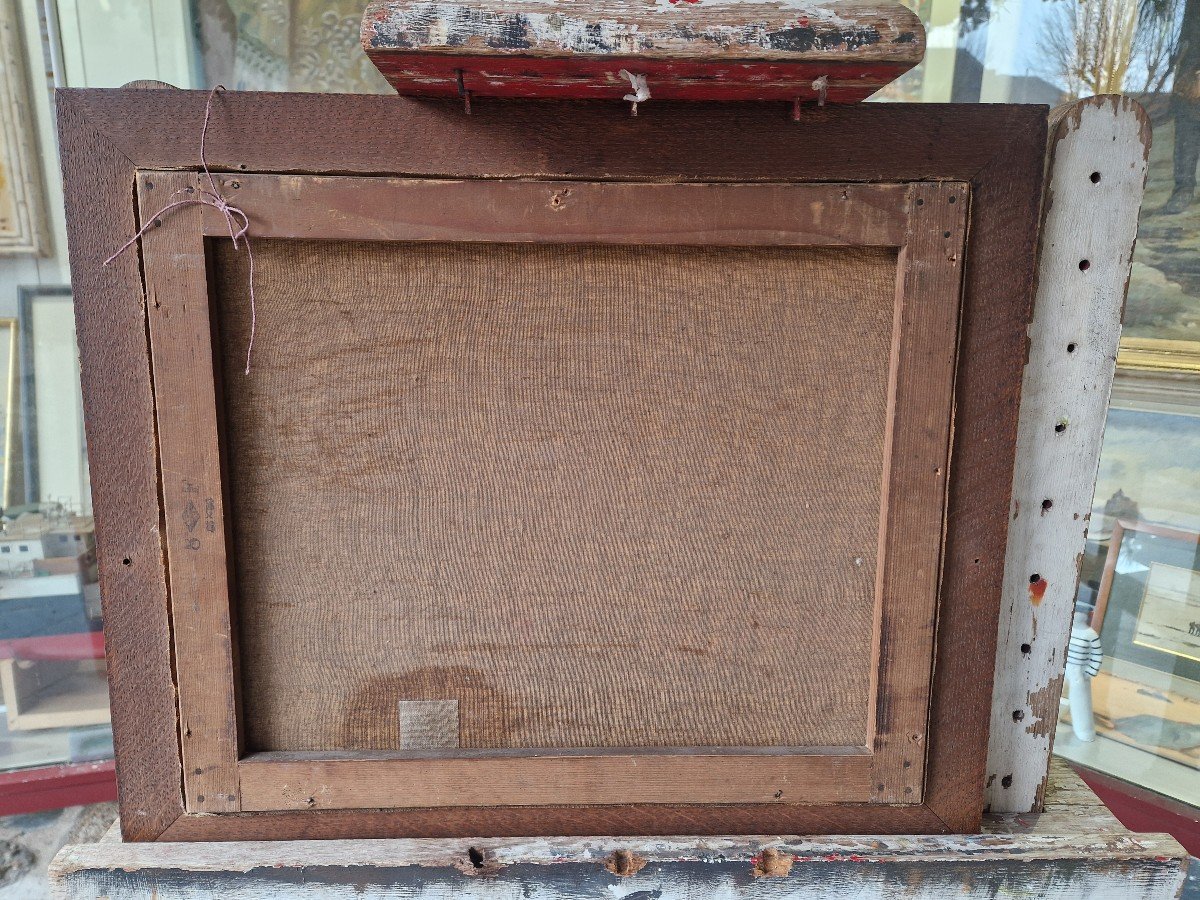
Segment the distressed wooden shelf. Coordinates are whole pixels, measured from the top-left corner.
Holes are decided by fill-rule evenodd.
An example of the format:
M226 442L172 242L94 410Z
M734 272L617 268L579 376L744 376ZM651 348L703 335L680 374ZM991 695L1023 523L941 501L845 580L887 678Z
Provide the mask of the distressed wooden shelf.
M121 843L115 827L100 843L66 846L50 865L52 896L61 900L128 900L160 896L266 898L367 898L402 897L414 900L495 900L518 897L559 900L605 897L642 900L773 898L979 898L1001 896L1141 900L1163 900L1176 896L1185 876L1186 851L1168 835L1132 833L1123 827L1065 764L1054 762L1043 814L987 816L982 834L965 836L693 837L638 839L605 838L356 840L212 843Z
M894 0L770 0L599 0L562 4L546 0L441 0L376 0L365 8L361 38L366 54L398 92L404 95L523 98L620 99L632 90L625 70L645 77L645 100L762 100L860 102L919 63L925 52L925 33L918 16Z

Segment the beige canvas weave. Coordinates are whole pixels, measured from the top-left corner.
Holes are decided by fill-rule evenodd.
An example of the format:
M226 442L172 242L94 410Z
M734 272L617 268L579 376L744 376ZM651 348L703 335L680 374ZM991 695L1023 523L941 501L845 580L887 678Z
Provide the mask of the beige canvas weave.
M461 748L862 745L866 740L872 628L896 260L891 250L255 242L258 330L251 375L242 374L249 317L244 256L215 240L213 249L222 346L246 732L250 749L397 749L399 703L424 700L457 700Z

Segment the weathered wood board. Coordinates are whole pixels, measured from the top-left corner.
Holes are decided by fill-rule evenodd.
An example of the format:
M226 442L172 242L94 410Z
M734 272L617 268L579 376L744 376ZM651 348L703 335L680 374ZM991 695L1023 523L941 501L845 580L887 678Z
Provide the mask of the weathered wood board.
M1040 808L1056 721L1079 571L1096 478L1150 146L1150 122L1139 105L1126 97L1093 97L1057 110L1052 118L1051 165L1044 208L1036 304L1029 330L1029 356L1024 378L996 664L988 761L987 802L990 811L1020 813Z
M719 100L860 101L895 79L923 59L925 34L919 18L900 4L886 0L739 2L724 0L598 0L564 5L547 0L447 2L374 0L363 15L362 42L367 55L400 93L408 95L620 99L634 88L624 71L646 77L647 99Z
M1176 896L1184 880L1186 851L1168 836L1127 832L1065 764L1056 764L1046 795L1046 813L1026 816L988 816L983 834L971 836L741 837L630 839L385 840L183 844L127 844L112 840L64 848L50 865L51 895L59 900L134 900L138 898L405 898L409 900L579 900L602 897L624 900L781 900L791 898L940 900L944 898L1053 897L1062 900L1164 900Z

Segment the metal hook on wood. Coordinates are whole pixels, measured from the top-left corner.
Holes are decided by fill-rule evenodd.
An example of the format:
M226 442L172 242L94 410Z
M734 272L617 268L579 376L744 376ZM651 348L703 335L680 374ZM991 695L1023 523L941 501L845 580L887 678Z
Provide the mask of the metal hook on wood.
M459 96L463 98L465 115L471 115L471 92L465 88L464 74L462 69L456 69L457 84Z
M817 92L818 104L819 107L825 107L829 82L828 75L823 75L813 81L812 88Z

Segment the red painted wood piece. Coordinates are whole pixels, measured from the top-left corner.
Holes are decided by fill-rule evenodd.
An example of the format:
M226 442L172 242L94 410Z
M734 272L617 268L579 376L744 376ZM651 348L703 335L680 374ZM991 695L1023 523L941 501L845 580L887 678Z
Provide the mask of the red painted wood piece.
M99 631L22 638L0 641L0 658L24 660L83 660L104 658L104 646L103 633Z
M1073 764L1072 768L1126 828L1136 832L1167 832L1193 856L1200 855L1200 810L1195 806L1151 791L1102 773Z
M17 815L71 806L113 801L117 798L114 760L96 762L62 765L0 773L0 815Z
M362 42L369 57L400 94L423 96L530 97L561 99L620 99L632 90L624 71L646 76L651 100L762 100L858 102L918 64L924 53L924 31L917 16L890 0L839 0L821 6L808 0L729 2L725 0L596 0L557 4L542 0L482 0L438 2L411 0L374 0L363 15Z

